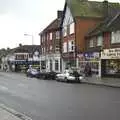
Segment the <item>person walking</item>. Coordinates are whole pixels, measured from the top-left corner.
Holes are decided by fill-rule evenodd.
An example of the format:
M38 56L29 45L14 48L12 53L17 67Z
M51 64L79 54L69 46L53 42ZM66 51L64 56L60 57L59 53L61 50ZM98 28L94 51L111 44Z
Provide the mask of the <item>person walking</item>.
M88 77L92 75L91 66L87 63L85 66L84 73L86 77Z

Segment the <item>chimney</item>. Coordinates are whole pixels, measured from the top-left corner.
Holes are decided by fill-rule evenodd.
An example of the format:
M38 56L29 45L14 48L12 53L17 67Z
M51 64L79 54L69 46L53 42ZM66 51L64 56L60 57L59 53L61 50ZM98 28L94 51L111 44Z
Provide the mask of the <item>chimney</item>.
M109 2L106 0L104 0L103 3L103 14L105 18L108 17L109 11Z
M62 18L63 12L63 11L58 10L57 13L57 17L58 19Z

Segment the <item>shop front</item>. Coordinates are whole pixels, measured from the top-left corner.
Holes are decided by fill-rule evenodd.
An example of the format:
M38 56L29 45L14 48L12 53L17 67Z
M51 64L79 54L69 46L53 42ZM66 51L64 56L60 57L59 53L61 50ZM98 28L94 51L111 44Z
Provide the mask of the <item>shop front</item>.
M100 66L101 64L100 57L100 53L98 52L86 52L78 55L78 60L77 65L81 72L85 72L84 71L86 64L89 64L91 68L93 74L99 74L97 75L101 76L101 71L99 70L101 70Z
M106 76L111 77L120 77L120 48L115 48L113 49L106 49L101 52L101 70L103 78L104 77L108 77Z

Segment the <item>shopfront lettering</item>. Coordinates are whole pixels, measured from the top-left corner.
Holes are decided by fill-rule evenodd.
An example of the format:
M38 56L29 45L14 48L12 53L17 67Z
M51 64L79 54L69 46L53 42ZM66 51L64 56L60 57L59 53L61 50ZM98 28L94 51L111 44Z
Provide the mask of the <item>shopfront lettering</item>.
M116 49L106 49L102 52L101 53L101 59L120 59L120 49L118 48Z

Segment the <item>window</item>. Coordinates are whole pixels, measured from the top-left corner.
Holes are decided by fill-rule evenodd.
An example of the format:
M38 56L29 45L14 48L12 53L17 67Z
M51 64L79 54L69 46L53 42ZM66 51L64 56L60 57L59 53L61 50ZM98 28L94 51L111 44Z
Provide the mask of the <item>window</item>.
M103 42L103 37L102 36L98 36L97 39L97 46L102 46Z
M89 42L89 47L94 47L94 40L92 38Z
M120 31L114 31L116 32L112 32L111 37L111 43L120 43Z
M65 41L63 44L63 52L66 53L67 51L67 43Z
M49 34L47 34L47 40L49 40Z
M59 51L59 46L57 44L55 47L55 51Z
M55 70L58 71L59 69L59 64L58 60L55 60Z
M70 34L73 34L75 30L74 29L74 23L73 23L71 24L70 25Z
M60 32L58 31L56 31L56 39L60 39Z
M50 50L52 50L52 46L50 44Z
M70 41L69 42L69 50L70 52L74 51L74 40Z
M67 27L66 25L63 29L63 35L64 37L67 36Z
M50 40L52 40L52 33L50 33Z

